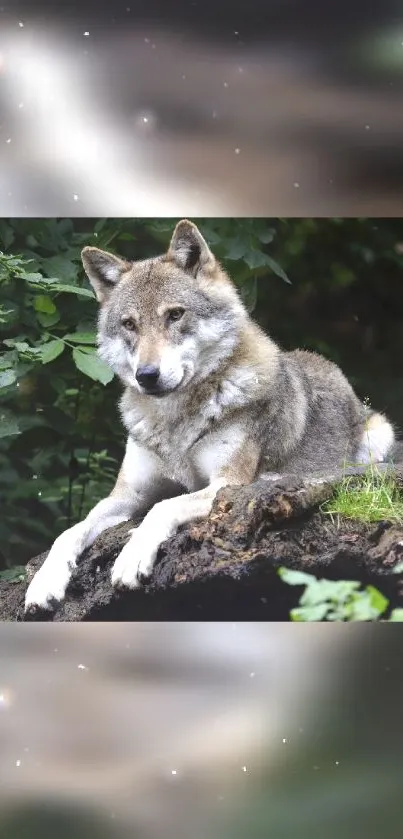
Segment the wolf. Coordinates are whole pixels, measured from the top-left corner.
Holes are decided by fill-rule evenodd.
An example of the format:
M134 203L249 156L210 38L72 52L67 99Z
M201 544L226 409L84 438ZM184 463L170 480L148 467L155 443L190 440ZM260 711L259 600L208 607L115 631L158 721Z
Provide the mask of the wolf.
M82 261L99 303L98 338L99 353L125 385L119 408L128 437L124 458L114 489L107 498L100 501L84 519L61 534L55 541L47 557L27 589L25 609L51 608L64 597L68 582L81 554L103 530L143 514L142 524L132 530L112 569L112 586L134 589L152 573L159 548L182 525L208 516L217 492L226 485L244 485L263 475L273 481L286 474L301 476L327 474L342 467L346 462L363 464L388 460L395 441L394 428L384 415L371 409L359 399L339 367L322 356L304 350L284 351L251 319L236 288L194 223L185 219L176 224L167 252L154 258L131 262L92 246L83 248Z

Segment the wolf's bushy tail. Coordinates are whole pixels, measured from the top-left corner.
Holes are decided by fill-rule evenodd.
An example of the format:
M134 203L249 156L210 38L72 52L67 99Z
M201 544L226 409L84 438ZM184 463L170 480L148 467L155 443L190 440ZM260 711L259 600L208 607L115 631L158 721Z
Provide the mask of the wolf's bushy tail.
M383 414L367 408L367 412L364 429L360 445L357 453L356 460L359 464L375 463L383 462L390 459L393 454L395 439L395 434L393 426Z

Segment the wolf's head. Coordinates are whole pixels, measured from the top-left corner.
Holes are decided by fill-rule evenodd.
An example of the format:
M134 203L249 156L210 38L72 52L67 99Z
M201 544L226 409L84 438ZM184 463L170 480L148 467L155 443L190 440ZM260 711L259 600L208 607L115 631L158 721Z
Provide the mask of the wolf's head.
M189 221L183 220L176 226L167 252L162 256L139 261L128 262L112 254L93 247L83 248L82 255L84 269L95 291L100 307L98 335L99 353L126 385L136 388L140 393L161 396L186 387L190 382L205 378L231 354L238 341L240 325L247 315L235 288L215 258L197 227Z

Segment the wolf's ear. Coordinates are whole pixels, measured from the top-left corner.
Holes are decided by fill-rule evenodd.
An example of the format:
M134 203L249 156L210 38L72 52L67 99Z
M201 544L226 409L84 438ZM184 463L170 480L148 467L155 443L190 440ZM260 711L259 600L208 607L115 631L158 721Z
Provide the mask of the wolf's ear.
M187 220L182 220L177 225L174 231L166 257L175 262L177 265L195 276L201 267L208 270L214 268L216 261L206 242L195 224Z
M101 250L95 247L85 247L81 253L82 262L86 273L94 289L98 302L103 303L108 297L110 292L116 284L120 281L122 274L130 268L130 264L126 262L122 259L110 253Z

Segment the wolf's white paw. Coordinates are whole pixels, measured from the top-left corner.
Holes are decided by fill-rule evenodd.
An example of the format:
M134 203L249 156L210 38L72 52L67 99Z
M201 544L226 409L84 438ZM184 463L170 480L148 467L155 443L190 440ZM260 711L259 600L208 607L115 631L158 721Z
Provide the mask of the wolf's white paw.
M111 579L113 587L126 587L132 589L139 588L141 581L141 577L149 577L152 572L160 543L148 530L142 530L141 526L131 531L131 537L118 556L113 567Z
M27 590L25 598L25 611L34 608L38 608L51 609L55 601L59 602L63 600L67 586L71 576L72 570L75 564L75 555L68 555L61 558L59 553L52 558L51 552L46 559L44 564L35 575L30 584Z

